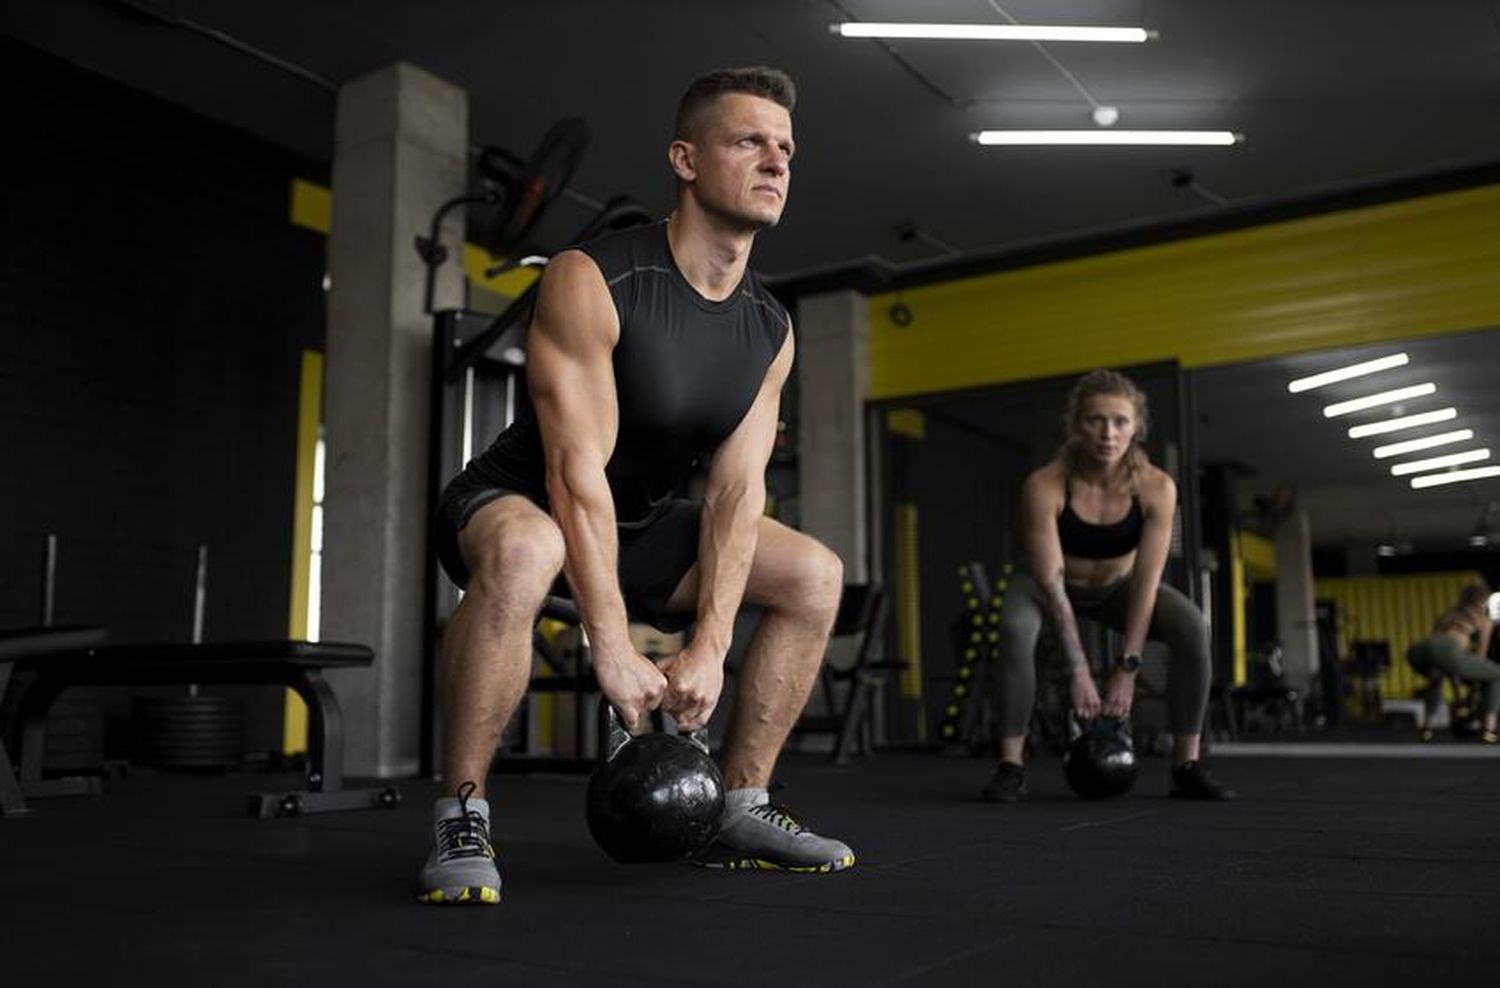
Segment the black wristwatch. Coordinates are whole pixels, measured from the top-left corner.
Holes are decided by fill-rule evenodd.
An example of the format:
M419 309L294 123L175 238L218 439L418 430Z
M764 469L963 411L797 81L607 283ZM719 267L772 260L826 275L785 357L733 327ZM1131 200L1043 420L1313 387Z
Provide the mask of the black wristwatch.
M1134 673L1139 670L1142 661L1140 656L1135 654L1126 654L1119 657L1118 662L1118 667L1123 671L1130 673Z

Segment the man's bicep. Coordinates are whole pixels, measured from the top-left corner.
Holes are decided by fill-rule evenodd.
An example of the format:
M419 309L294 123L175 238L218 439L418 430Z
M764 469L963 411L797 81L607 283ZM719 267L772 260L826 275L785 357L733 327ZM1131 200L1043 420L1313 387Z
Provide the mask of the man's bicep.
M607 453L613 446L618 415L612 360L613 345L618 336L618 320L603 279L590 259L576 252L568 252L555 259L544 276L537 308L528 333L527 387L548 449L581 442Z

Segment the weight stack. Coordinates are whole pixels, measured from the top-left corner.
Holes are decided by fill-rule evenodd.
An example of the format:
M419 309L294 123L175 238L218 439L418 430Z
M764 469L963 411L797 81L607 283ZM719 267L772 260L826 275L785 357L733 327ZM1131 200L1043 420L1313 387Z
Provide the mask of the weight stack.
M136 763L166 769L224 770L241 768L245 755L245 710L243 699L231 697L182 695L139 697L134 701L132 715L133 739L133 759Z

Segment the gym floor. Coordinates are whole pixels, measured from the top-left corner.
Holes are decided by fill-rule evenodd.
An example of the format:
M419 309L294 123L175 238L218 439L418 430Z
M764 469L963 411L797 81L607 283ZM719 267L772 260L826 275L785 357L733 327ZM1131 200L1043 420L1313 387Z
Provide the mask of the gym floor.
M1065 789L1057 759L1039 758L1031 772L1032 799L1017 806L988 805L974 798L990 767L982 760L884 752L846 769L803 754L784 758L778 797L812 827L848 839L861 858L856 869L830 876L713 872L685 866L617 866L592 845L582 816L582 776L496 776L491 790L506 898L497 908L434 908L413 901L412 882L426 849L432 782L406 782L399 808L262 821L241 816L246 792L296 783L273 775L207 776L135 773L109 783L103 796L37 801L30 815L0 819L0 979L9 984L70 984L162 978L185 984L538 985L1107 985L1491 984L1500 968L1500 758L1218 758L1215 769L1243 794L1236 804L1188 804L1166 798L1166 761L1148 758L1132 794L1110 802L1082 802Z

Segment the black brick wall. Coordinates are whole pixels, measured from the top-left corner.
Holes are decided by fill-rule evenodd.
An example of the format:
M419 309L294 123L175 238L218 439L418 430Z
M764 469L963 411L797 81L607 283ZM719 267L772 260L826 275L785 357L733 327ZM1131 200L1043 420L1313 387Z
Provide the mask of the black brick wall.
M44 537L55 532L60 542L56 622L107 625L116 641L182 641L190 638L197 545L209 545L206 639L285 637L287 630L299 365L303 348L322 349L324 239L288 222L288 188L293 176L326 181L327 165L305 162L0 39L0 350L0 628L38 623ZM280 727L279 690L252 694L251 750L274 747ZM117 721L122 697L103 695Z

